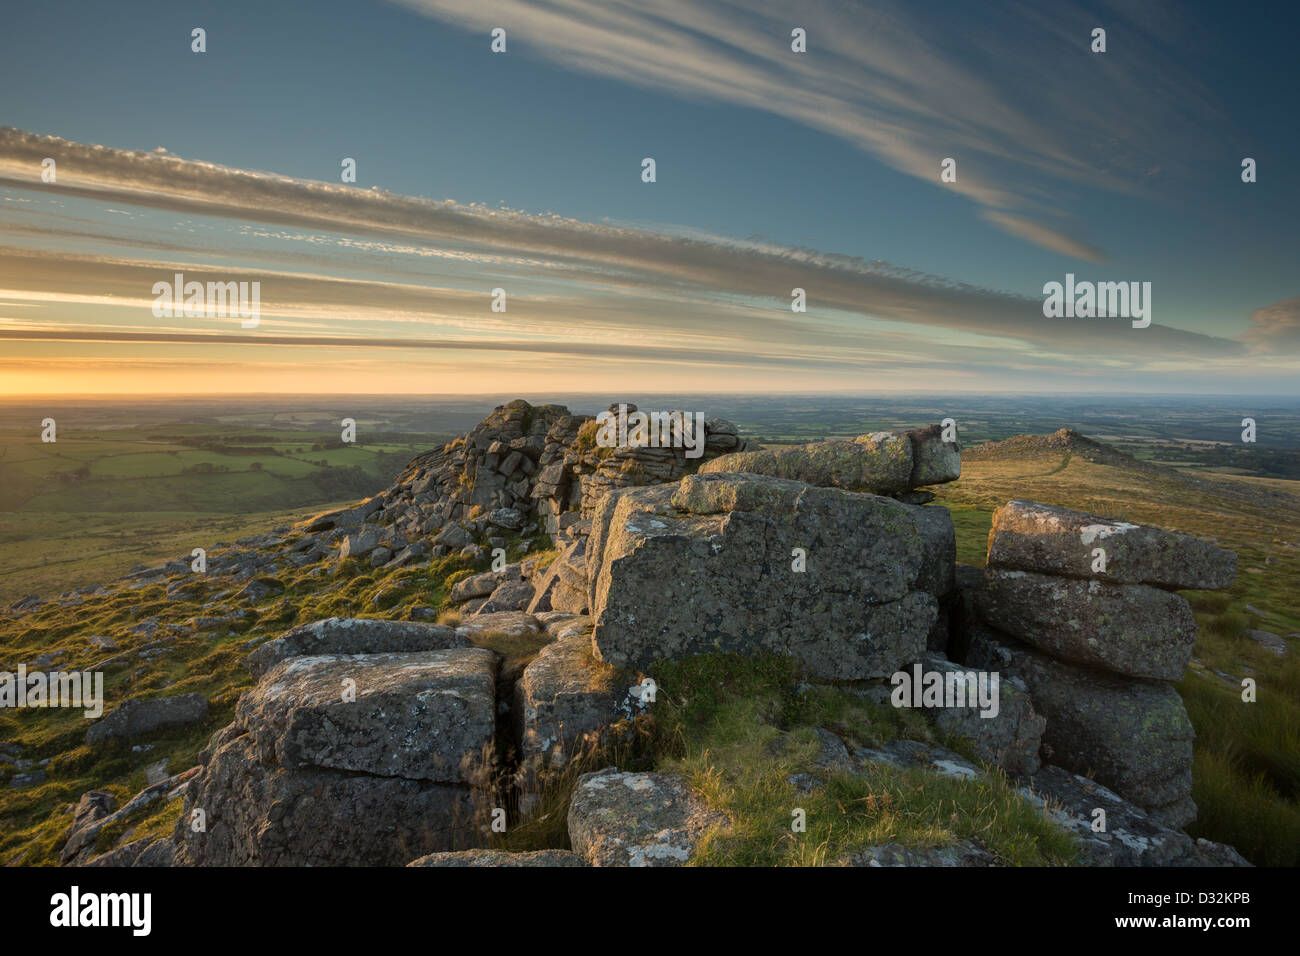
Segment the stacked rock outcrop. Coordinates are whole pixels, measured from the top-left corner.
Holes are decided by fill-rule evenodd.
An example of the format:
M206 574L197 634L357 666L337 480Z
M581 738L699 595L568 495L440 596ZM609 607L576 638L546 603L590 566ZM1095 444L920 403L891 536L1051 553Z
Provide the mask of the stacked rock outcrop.
M602 447L597 441L596 418L572 414L560 405L533 406L521 399L499 407L463 438L413 460L390 489L377 498L381 509L398 514L397 529L410 538L439 534L433 545L444 553L466 547L487 523L508 531L540 530L559 544L571 528L589 517L600 498L610 489L675 480L710 459L745 447L733 423L720 419L705 421L699 456L689 457L686 448L633 443L619 447ZM678 429L690 427L691 417L678 411L665 413ZM622 404L624 414L637 412L636 405ZM334 515L319 518L322 531Z
M745 448L734 423L717 418L703 422L703 436L693 435L693 417L675 409L664 414L669 439L686 433L686 440L658 446L639 442L606 446L599 444L596 418L571 416L557 423L547 435L547 443L539 462L541 470L532 494L543 529L554 538L574 525L591 518L599 501L612 489L675 481L715 457ZM639 410L632 403L611 404L610 414L632 415ZM686 445L699 446L700 454L690 458Z
M1173 589L1227 588L1236 573L1236 554L1185 535L1032 502L1012 501L995 512L989 541L988 566L973 601L976 616L965 637L967 663L1008 672L1024 681L1047 724L1042 742L1053 763L1095 779L1146 810L1153 820L1178 828L1195 820L1196 808L1191 798L1193 729L1182 700L1170 684L1182 678L1192 654L1197 628L1189 603Z

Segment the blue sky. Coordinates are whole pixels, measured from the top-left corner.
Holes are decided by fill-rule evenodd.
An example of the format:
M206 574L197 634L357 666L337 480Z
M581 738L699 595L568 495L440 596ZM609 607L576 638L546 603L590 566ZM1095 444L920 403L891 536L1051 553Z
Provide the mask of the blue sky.
M1151 281L1156 324L1209 338L1199 344L1072 328L1053 352L1055 335L990 327L983 311L1007 305L985 295L957 328L921 309L965 309L964 299L872 302L877 286L846 286L828 304L810 275L808 316L790 316L787 288L781 329L763 324L782 301L759 281L771 269L738 258L665 304L652 291L615 326L594 318L609 303L595 277L610 264L547 246L547 266L440 266L428 280L440 290L499 285L553 300L545 315L475 323L462 306L406 322L399 335L518 340L522 348L489 357L428 347L387 355L352 352L350 369L398 361L402 391L417 391L421 377L499 368L532 384L580 368L641 377L646 387L773 386L777 389L964 386L1049 389L1066 373L1074 389L1293 391L1300 340L1299 185L1287 166L1300 147L1295 114L1294 7L1183 4L1025 4L605 4L412 2L406 3L58 3L7 10L0 69L5 95L0 125L86 147L149 151L281 178L337 184L340 158L357 158L357 189L496 207L658 235L712 238L873 262L1040 302L1042 283L1063 278ZM93 186L106 195L59 198L11 151L0 194L0 246L40 257L41 270L14 254L0 279L39 274L44 295L3 282L1 358L49 372L121 363L120 390L147 365L196 369L192 346L20 339L17 331L102 325L148 332L154 320L113 284L140 280L104 273L106 301L84 286L85 259L128 258L144 270L177 261L240 272L273 262L278 271L368 280L368 307L384 309L383 283L421 283L425 263L408 248L356 248L357 224L346 216L303 232L259 223L256 212L198 218L126 190L106 171ZM266 373L314 367L291 381L307 391L337 380L338 349L276 347ZM707 349L743 353L749 316L766 348L759 363L700 355L674 367L673 337L709 330ZM304 330L314 297L299 286L259 332ZM312 335L396 334L380 317L313 318ZM823 356L804 353L783 369L775 359L800 326L826 333ZM624 344L624 354L581 359L550 346L572 340ZM888 358L850 368L851 337ZM808 29L808 53L789 52L789 26ZM507 29L508 53L489 52L491 24ZM939 160L957 158L958 184L939 183ZM1108 29L1106 54L1089 52L1091 25ZM1240 182L1241 157L1259 161L1259 183ZM640 182L641 157L656 157L658 182ZM207 53L190 52L191 27L207 29ZM70 146L59 179L71 183L80 162ZM672 310L652 349L632 328L651 331ZM58 253L82 286L59 282ZM564 321L564 298L587 302ZM990 337L1006 337L1004 369ZM679 278L667 265L654 272L670 286ZM158 256L160 241L185 255ZM556 279L554 265L577 263Z

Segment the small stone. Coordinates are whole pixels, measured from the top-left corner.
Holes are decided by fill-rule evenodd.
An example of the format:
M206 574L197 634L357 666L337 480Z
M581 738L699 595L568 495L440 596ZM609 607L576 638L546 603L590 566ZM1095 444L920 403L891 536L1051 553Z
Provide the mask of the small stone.
M725 825L725 816L709 809L687 786L682 778L669 774L620 772L613 767L580 776L568 813L568 828L573 851L593 866L663 867L684 865L692 858L697 842L708 830Z

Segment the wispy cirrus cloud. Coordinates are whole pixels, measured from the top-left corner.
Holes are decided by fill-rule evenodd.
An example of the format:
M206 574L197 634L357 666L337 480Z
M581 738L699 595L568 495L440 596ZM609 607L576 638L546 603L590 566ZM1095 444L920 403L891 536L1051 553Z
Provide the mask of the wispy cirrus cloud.
M637 377L658 387L751 387L756 380L790 388L939 387L1097 387L1099 383L1185 383L1188 369L1218 368L1224 382L1257 380L1258 343L1192 332L1160 322L1136 331L1125 321L1045 319L1040 299L996 291L862 258L684 230L633 228L303 180L184 159L167 153L126 151L0 128L0 186L42 198L0 223L0 291L0 307L27 305L0 328L10 362L41 388L55 352L126 379L137 361L173 374L177 355L189 353L194 370L224 381L233 365L261 388L273 372L284 388L313 388L335 368L368 368L402 391L419 390L431 368L445 381L495 382L503 375L539 386L580 376L594 387L617 387ZM188 279L262 282L262 326L235 333L229 320L206 318L161 322L149 311L152 284L180 270ZM139 222L107 224L94 213L107 205L137 211ZM508 314L489 310L489 290L498 284L511 289ZM40 159L59 157L58 186L39 184ZM807 290L809 312L790 311L791 289ZM1285 356L1269 362L1279 374L1287 367ZM407 376L399 387L389 368Z
M1275 353L1280 352L1294 354L1300 352L1300 297L1293 297L1253 310L1249 317L1252 325L1240 338L1261 353Z
M1150 169L1177 156L1220 111L1186 65L1164 54L1154 31L1179 20L1178 9L1161 6L1161 17L1130 17L1115 11L1105 21L1122 29L1122 55L1093 56L1087 47L1098 18L1072 2L1053 3L1049 16L1033 4L1014 2L940 10L912 3L856 4L818 0L797 4L734 0L705 7L687 0L552 0L544 5L522 0L393 0L420 13L485 35L494 27L506 28L511 52L540 58L573 70L673 94L770 112L798 124L842 138L902 173L938 184L941 159L958 158L958 180L943 186L980 205L984 219L1018 238L1073 258L1100 263L1106 256L1101 246L1078 235L1059 196L1063 184L1123 193L1141 192ZM808 53L792 53L789 34L796 25L807 31Z
M1135 342L1127 322L1066 323L1043 318L1040 300L990 290L873 261L798 248L698 234L682 235L405 196L230 168L156 152L125 151L0 128L0 185L32 187L44 156L59 156L59 193L177 212L391 239L473 255L510 255L520 281L542 277L570 282L577 294L549 299L537 295L535 319L581 315L585 297L595 297L598 311L644 323L654 303L613 307L608 295L676 297L673 309L660 307L652 325L658 333L704 326L754 347L766 332L776 347L817 338L819 320L790 315L788 304L792 288L805 288L817 316L829 310L898 325L912 332L928 329L1004 339L1006 347L1039 349L1047 356L1089 350L1127 352ZM431 289L418 284L354 281L319 275L277 277L283 307L362 305L369 301L435 318L483 316L484 290ZM128 284L139 296L151 269L175 267L174 256L156 266L101 258L62 268L44 254L25 264L11 251L7 288L53 288L79 292ZM1243 351L1239 342L1156 324L1143 331L1142 348L1165 358L1225 357ZM750 311L745 332L728 302L736 297L783 307L766 316ZM516 317L532 306L517 298ZM268 294L263 307L275 311L276 297Z

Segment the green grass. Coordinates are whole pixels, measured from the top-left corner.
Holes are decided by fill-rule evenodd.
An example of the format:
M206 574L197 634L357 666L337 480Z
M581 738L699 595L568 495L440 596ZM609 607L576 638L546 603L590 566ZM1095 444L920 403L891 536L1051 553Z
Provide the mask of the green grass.
M874 765L858 773L819 771L813 763L820 749L816 728L829 728L852 746L872 746L900 736L966 749L961 741L939 739L920 715L866 702L847 689L802 684L796 663L784 658L709 655L660 665L655 669L662 703L654 715L668 746L658 768L683 773L710 806L726 815L729 825L710 834L698 848L692 865L799 866L832 864L854 852L885 843L921 848L941 846L963 839L975 839L1007 865L1046 865L1072 862L1075 855L1072 840L1016 794L1006 779L995 769L977 781L955 780L919 770L905 771ZM821 777L825 784L809 793L796 788L788 778L802 771ZM805 811L806 832L794 833L791 822L796 808Z
M0 619L1 670L49 652L62 654L54 666L64 670L85 669L104 663L106 712L125 699L202 693L210 702L210 717L200 726L152 734L148 738L89 747L83 739L90 723L81 712L61 708L0 710L0 739L20 745L24 759L49 760L46 783L18 790L0 784L0 864L53 865L66 838L70 808L87 789L109 789L120 805L145 787L145 767L164 757L172 773L190 768L214 731L231 721L238 696L252 684L244 662L248 642L273 637L296 624L332 616L406 618L413 606L439 607L447 597L446 577L469 567L459 555L431 562L430 567L375 571L352 560L339 567L325 562L326 573L312 576L313 567L283 571L276 579L284 589L252 606L249 618L215 631L176 632L164 654L147 660L133 655L168 632L164 628L151 638L128 630L146 617L156 617L163 625L179 625L204 612L201 605L231 585L222 579L198 582L190 597L168 598L162 583L90 598L77 607L45 606L19 619ZM93 633L111 637L120 650L106 651L91 646L85 638ZM132 750L134 744L149 745L147 751Z
M726 816L726 825L701 841L691 865L800 866L833 864L852 853L888 842L919 849L942 846L967 838L977 841L1007 865L1063 865L1076 860L1074 841L1017 794L1000 771L991 768L981 781L959 781L918 770L869 767L859 773L821 771L813 765L820 746L815 730L826 727L852 746L876 746L900 736L944 745L970 756L965 741L940 738L921 714L868 703L847 689L804 684L796 661L772 656L706 655L655 665L658 699L651 713L617 726L604 748L584 754L544 782L537 809L497 840L498 849L523 850L569 847L565 823L569 802L580 775L613 764L624 770L682 773L708 805ZM825 784L811 793L796 788L788 778L799 772L814 772ZM792 833L792 812L799 808L806 814L807 832Z
M22 513L0 512L0 605L34 592L44 598L84 585L98 585L123 576L136 564L153 565L187 556L195 546L210 550L216 543L260 533L301 520L304 509L298 507L249 514L166 511L162 509L82 513ZM352 504L354 499L320 505L319 510Z
M987 551L987 543L992 521L992 510L954 505L950 505L949 509L954 525L957 546L956 557L957 561L981 568L985 566Z

